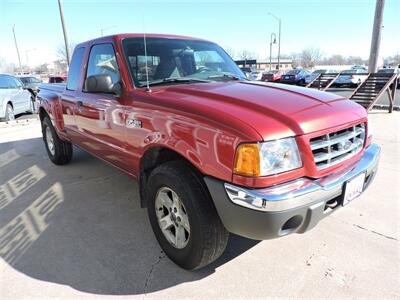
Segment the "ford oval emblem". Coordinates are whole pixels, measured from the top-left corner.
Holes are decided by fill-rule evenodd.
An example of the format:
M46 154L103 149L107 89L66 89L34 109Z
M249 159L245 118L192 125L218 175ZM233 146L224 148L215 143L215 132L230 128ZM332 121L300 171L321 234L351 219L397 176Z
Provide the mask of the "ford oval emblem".
M338 146L339 150L346 151L350 149L352 145L352 142L349 140L345 140L347 141L342 141L338 143Z

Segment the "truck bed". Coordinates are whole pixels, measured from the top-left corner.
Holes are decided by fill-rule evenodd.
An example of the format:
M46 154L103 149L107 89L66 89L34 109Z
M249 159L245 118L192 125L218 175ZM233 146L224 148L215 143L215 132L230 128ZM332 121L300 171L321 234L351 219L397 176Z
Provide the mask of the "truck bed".
M66 86L66 84L64 83L44 83L39 85L39 90L46 90L55 92L60 93L61 93L65 90Z

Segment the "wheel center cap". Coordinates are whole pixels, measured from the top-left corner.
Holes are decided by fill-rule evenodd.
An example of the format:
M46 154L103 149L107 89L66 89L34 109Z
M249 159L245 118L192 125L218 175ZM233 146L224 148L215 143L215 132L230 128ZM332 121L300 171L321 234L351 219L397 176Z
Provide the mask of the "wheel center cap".
M177 220L176 216L174 212L171 212L170 216L171 214L171 219L175 224L176 222L176 218Z

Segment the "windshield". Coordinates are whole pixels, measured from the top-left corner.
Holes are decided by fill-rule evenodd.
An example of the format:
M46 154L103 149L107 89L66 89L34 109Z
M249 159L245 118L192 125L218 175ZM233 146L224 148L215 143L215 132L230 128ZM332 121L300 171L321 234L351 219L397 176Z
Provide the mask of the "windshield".
M245 76L232 59L217 45L211 42L188 39L158 38L146 38L147 62L147 68L149 84L159 82L165 79L194 79L191 81L187 81L186 83L208 80L212 81L221 80L232 80L235 78L246 80ZM124 52L131 76L135 86L142 87L146 86L146 60L144 42L143 38L127 38L122 41ZM184 81L175 81L167 80L163 82L171 84Z
M340 73L349 74L353 74L357 73L357 70L355 69L351 69L349 70L345 70Z
M379 68L378 73L394 73L394 69L386 68L384 69L380 69Z

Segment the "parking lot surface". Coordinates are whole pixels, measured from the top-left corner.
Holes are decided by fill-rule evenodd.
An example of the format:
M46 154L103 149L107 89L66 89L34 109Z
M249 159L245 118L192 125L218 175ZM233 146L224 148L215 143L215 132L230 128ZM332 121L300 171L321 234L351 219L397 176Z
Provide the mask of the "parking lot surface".
M329 297L400 298L400 220L399 216L400 174L400 112L389 114L382 111L374 111L369 114L375 127L374 140L383 147L379 171L373 184L360 198L325 219L309 232L301 235L295 234L278 239L258 242L232 235L225 254L216 262L203 270L191 272L180 269L164 255L152 233L145 209L139 207L137 184L112 167L76 148L72 162L65 166L54 166L48 158L41 138L39 122L34 120L23 124L0 127L0 250L0 295L2 299L50 298L73 299L105 299L117 295L131 298L185 298L208 299L214 298Z

